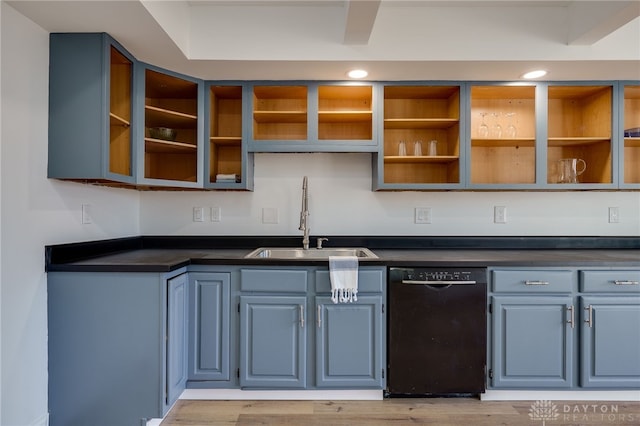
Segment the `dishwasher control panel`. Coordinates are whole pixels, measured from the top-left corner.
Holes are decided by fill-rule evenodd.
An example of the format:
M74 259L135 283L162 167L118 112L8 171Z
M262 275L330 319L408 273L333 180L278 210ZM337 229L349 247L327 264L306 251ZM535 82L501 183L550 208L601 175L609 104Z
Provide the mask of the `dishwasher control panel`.
M461 283L470 284L487 282L487 273L486 268L391 268L391 281L401 281L405 283L436 283L440 282L453 283Z

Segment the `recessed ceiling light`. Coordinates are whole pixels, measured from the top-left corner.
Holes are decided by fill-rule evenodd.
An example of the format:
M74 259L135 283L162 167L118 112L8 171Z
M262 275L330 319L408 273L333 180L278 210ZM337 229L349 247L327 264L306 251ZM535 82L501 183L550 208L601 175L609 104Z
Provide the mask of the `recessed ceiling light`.
M365 78L368 74L369 73L365 70L360 69L356 69L348 72L347 75L351 78L359 79L361 78Z
M548 71L542 70L535 70L526 73L522 75L522 78L527 79L534 79L542 77L546 75Z

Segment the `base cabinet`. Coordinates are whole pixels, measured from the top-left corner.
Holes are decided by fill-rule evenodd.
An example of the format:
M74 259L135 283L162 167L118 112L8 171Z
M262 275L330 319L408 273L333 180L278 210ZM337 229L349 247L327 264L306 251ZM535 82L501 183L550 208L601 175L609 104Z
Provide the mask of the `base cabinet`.
M375 268L361 268L359 272L359 289L358 300L352 303L334 304L329 295L330 288L328 271L323 268L277 269L245 269L241 270L240 323L240 384L242 388L287 389L335 388L353 389L357 388L382 389L384 385L384 297L385 267Z
M180 270L169 275L154 273L66 272L48 272L48 302L49 424L53 426L83 426L97 424L115 426L138 426L148 418L162 418L181 392L185 376L184 356L186 276Z

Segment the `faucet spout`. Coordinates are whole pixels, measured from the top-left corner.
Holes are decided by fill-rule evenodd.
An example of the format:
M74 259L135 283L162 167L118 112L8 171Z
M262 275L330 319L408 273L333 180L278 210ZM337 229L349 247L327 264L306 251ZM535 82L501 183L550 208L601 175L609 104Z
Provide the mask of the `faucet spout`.
M303 249L305 250L309 249L309 233L310 229L308 223L309 212L308 207L308 179L305 175L303 179L302 190L302 204L300 216L300 223L299 230L303 231Z

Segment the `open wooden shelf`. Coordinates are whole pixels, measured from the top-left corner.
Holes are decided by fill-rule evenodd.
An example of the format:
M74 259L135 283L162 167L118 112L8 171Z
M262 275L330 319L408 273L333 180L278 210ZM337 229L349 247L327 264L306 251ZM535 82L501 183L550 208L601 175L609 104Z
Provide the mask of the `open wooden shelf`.
M535 139L531 138L502 138L498 139L486 138L475 138L471 140L472 146L477 147L535 147Z
M113 113L110 113L109 118L110 116L110 125L113 126L119 126L128 127L130 126L130 122L124 118L120 117Z
M210 137L210 141L218 145L240 145L242 142L242 138L240 137Z
M194 153L197 149L196 145L187 143L172 141L150 138L145 138L145 152L182 153Z
M307 111L254 111L253 116L256 123L307 123Z
M385 129L444 129L452 127L459 123L459 120L455 118L396 118L390 119L384 119L384 125Z
M197 116L192 114L188 114L177 111L146 105L145 107L146 127L162 127L177 128L192 127L196 125L197 120Z
M585 145L594 144L604 142L610 142L611 139L607 137L561 137L563 138L550 137L548 140L548 146L562 146Z
M319 116L318 118L320 123L330 123L367 122L371 122L373 114L372 111L319 111Z
M384 156L384 163L447 163L454 162L459 160L459 156L449 156L445 155L439 156Z

